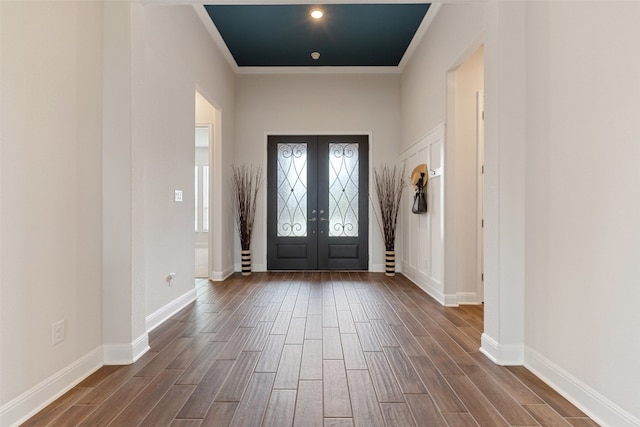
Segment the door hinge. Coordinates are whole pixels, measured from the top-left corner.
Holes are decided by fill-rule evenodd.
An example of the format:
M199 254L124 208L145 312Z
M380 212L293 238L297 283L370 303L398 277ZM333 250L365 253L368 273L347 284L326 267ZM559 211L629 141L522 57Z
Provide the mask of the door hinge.
M482 111L482 120L486 119L485 118L485 113L486 112Z
M482 219L481 222L481 226L483 229L484 225L484 219Z
M482 272L481 276L481 280L483 283L484 279L484 275Z
M484 174L484 165L482 165L481 168L481 174Z

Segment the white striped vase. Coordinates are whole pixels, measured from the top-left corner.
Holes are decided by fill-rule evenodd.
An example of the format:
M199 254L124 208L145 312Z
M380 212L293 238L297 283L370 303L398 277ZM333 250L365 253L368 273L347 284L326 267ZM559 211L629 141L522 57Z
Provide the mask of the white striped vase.
M395 251L385 251L385 275L388 276L394 276L395 274Z
M252 261L251 260L251 250L242 250L241 253L241 268L242 266L241 272L243 276L247 276L251 274Z

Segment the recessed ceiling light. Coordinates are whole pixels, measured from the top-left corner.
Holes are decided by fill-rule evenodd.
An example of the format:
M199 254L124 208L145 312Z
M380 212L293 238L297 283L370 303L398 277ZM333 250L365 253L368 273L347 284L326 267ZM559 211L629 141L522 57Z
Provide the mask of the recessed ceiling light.
M315 51L311 53L311 56L313 60L318 60L320 57L320 53L316 51Z
M310 13L311 17L315 19L319 19L322 18L323 14L323 11L320 9L313 9Z

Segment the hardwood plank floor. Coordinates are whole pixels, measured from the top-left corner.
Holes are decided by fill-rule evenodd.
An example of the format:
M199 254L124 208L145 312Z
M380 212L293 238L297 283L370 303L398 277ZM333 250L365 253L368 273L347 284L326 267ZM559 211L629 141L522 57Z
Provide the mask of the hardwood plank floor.
M373 426L598 426L594 422L522 366L506 368L495 365L477 350L483 325L483 306L443 307L401 275L392 278L376 273L354 272L273 272L243 277L237 274L223 282L211 283L204 279L196 281L197 301L180 311L150 333L150 351L130 366L104 366L22 425L27 426L279 426L323 427Z

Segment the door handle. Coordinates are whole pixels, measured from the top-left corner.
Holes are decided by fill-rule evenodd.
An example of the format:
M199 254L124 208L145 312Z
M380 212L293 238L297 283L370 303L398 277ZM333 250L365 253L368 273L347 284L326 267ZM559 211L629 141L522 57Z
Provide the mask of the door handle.
M320 217L319 221L320 219L320 222L326 221L330 221L329 220L322 217Z
M317 221L316 217L314 217L307 220L310 222L315 222ZM322 221L322 218L321 219Z

